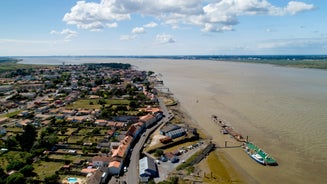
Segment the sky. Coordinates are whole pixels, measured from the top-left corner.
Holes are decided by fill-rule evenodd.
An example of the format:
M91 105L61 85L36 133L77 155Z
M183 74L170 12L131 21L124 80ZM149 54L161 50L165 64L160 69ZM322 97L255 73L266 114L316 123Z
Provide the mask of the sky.
M321 0L298 0L294 1L284 0L87 0L83 1L73 0L0 0L0 56L59 56L90 55L126 56L133 55L276 55L299 54L327 54L327 1Z

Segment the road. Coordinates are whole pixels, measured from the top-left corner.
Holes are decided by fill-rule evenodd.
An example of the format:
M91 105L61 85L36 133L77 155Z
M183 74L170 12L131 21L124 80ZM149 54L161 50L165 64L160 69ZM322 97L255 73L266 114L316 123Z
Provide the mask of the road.
M140 150L141 152L143 146L147 140L154 130L158 128L162 123L165 123L169 121L172 117L169 113L167 108L161 99L160 101L159 99L159 104L163 112L164 116L161 120L157 122L157 124L149 129L146 130L141 136L139 140L134 147L132 152L131 154L129 168L128 166L128 170L126 173L126 180L127 184L139 183L139 169L138 165L140 157Z

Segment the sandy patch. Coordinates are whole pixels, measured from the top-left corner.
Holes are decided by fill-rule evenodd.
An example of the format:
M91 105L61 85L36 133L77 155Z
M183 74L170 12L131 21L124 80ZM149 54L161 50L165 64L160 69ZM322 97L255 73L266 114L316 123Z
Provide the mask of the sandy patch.
M150 144L149 147L153 146L159 143L160 143L160 139L166 137L166 136L158 134L157 134L153 136Z

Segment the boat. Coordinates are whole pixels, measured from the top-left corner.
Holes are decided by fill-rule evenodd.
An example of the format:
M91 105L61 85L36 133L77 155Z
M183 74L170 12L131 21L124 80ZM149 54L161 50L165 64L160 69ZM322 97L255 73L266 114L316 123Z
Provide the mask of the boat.
M277 166L278 164L276 160L267 153L254 144L250 142L246 142L242 144L245 152L254 160L259 163L263 165Z
M255 154L249 154L250 157L257 162L263 165L266 165L263 158L262 157L262 156L257 153L253 153Z

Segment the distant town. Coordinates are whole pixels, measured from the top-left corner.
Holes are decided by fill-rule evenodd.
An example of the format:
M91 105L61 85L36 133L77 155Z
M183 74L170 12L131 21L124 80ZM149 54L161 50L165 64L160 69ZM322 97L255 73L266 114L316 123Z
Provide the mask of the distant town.
M74 65L63 65L21 68L4 71L0 75L0 158L0 184L23 183L65 183L69 184L140 183L179 183L186 176L194 172L194 165L200 162L214 147L209 140L199 134L198 130L185 120L178 108L178 102L164 85L160 75L150 71L137 71L130 64L114 63L109 63ZM186 180L197 182L202 177L191 176Z

